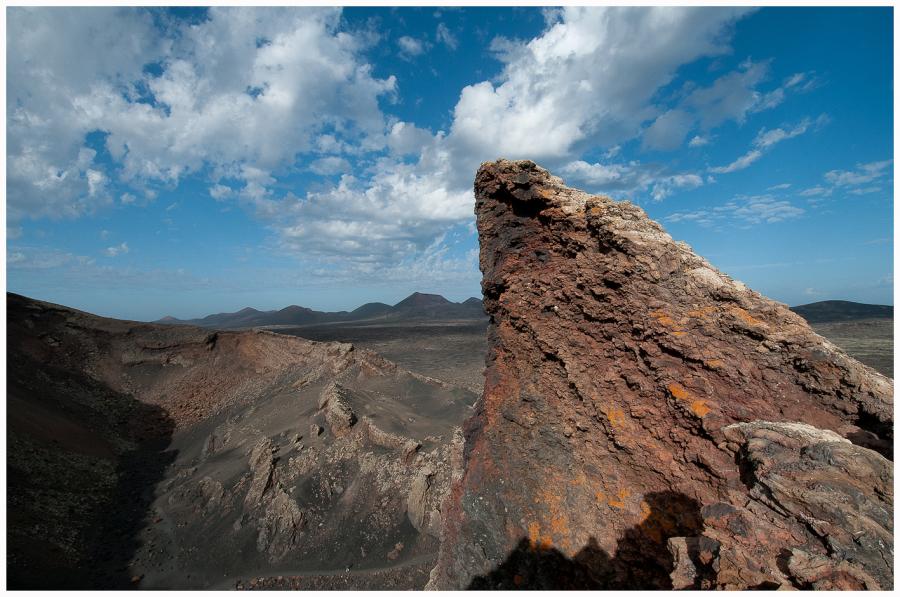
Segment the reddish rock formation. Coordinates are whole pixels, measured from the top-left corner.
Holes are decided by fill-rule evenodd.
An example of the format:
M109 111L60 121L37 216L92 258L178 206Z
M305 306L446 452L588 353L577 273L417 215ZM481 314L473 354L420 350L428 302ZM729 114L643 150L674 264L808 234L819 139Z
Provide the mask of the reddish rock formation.
M454 484L444 509L441 552L429 588L826 588L892 588L892 467L890 461L893 381L854 360L810 329L803 319L716 270L683 243L676 242L636 206L570 189L534 163L502 161L482 165L474 182L485 308L491 318L485 391L466 427L464 475Z

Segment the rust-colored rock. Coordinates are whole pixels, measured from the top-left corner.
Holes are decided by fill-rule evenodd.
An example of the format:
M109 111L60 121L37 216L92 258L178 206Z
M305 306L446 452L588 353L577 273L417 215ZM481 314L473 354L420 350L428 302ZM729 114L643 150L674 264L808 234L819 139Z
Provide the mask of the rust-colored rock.
M637 206L573 190L530 161L483 164L474 181L485 309L491 318L485 391L466 427L464 475L452 488L444 508L441 551L429 588L892 588L892 469L890 461L893 381L854 360L811 330L802 318L716 270L683 243L676 242Z

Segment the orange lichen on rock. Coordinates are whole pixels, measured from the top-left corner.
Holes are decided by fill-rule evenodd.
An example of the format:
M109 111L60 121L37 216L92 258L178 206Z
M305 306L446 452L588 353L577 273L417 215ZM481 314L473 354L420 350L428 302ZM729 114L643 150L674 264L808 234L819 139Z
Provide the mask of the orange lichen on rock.
M718 308L715 306L707 306L703 307L690 310L687 313L688 316L694 318L705 319L718 311Z
M619 490L616 497L608 500L608 504L609 506L617 509L621 509L625 508L626 504L625 500L632 494L627 488Z
M696 399L689 391L679 384L674 382L667 385L667 389L672 396L678 400L686 403L693 414L700 418L704 417L711 410L706 401L701 399Z
M765 323L754 317L748 312L746 310L739 307L734 306L729 309L729 311L732 315L741 320L747 325L757 327L766 327Z
M625 417L624 413L621 409L615 408L609 408L606 413L608 419L613 428L620 428L624 425L625 421Z
M704 400L695 400L690 403L690 407L693 413L697 416L701 418L710 412L710 408Z
M541 528L539 523L535 522L531 522L528 529L529 537L529 546L532 551L545 551L551 549L553 545L552 539L546 535L541 535Z
M691 394L683 387L680 384L672 382L667 387L671 395L675 398L679 400L687 401L691 398Z
M651 317L655 318L659 323L666 327L670 328L674 328L678 327L678 323L669 315L663 311L657 310L650 312Z

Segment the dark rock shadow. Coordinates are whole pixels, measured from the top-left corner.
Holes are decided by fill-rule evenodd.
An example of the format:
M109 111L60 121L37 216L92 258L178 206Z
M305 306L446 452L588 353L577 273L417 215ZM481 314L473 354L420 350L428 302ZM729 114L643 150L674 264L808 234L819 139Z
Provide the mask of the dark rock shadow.
M128 422L130 436L137 442L137 448L121 456L116 471L117 480L109 500L109 508L95 514L91 533L88 537L90 549L88 564L96 571L97 577L94 587L114 589L133 587L134 582L127 566L141 544L139 534L141 529L154 523L154 515L151 509L156 486L164 479L166 469L173 463L178 451L168 450L175 427L174 422L165 410L158 406L135 401L133 419Z
M13 356L8 361L11 376L6 390L17 395L16 408L27 413L34 426L7 421L7 465L7 576L9 589L118 589L135 587L127 566L140 545L139 530L149 522L154 491L178 452L168 451L175 425L164 408L135 400L132 396L112 391L86 376ZM73 435L72 427L81 431Z
M601 548L595 538L591 537L587 545L571 558L556 549L532 545L528 538L522 538L504 562L488 574L474 577L467 589L586 590L637 589L672 589L670 574L675 566L666 542L673 537L694 537L701 534L703 528L699 502L683 494L667 491L645 495L645 500L651 509L645 521L627 530L618 542L614 558ZM703 571L696 554L690 553L701 575ZM689 550L698 544L689 541Z

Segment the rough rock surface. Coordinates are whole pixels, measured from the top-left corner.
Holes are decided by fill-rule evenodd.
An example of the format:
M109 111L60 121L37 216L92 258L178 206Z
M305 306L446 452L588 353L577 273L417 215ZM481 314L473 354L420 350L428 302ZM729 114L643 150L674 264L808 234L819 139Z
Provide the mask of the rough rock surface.
M464 474L453 486L444 509L441 552L428 587L441 589L476 588L892 588L892 467L888 459L893 436L892 381L854 360L810 329L803 319L719 272L683 243L676 242L636 206L573 190L531 162L501 161L483 164L474 181L486 310L491 318L485 391L465 427Z

